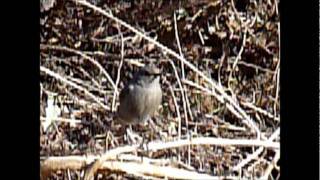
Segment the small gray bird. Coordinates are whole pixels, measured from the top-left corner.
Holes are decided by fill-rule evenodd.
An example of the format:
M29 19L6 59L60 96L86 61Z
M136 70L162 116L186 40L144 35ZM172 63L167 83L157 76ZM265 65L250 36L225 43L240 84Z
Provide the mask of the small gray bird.
M128 125L142 123L149 119L152 114L156 111L161 103L162 99L162 92L160 84L160 77L161 71L153 64L151 63L140 69L140 71L134 75L133 79L126 85L120 93L120 105L117 113L119 122L123 124L130 124Z

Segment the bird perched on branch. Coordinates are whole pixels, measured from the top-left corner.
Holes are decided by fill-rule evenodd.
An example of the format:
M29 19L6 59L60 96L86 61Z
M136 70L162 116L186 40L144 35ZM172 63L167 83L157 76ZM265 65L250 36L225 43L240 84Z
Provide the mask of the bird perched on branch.
M143 123L151 117L158 108L161 103L162 99L162 92L160 84L160 80L161 70L151 63L144 67L139 70L133 77L133 78L122 90L119 97L120 101L120 105L117 112L117 120L122 124L130 125L134 124Z

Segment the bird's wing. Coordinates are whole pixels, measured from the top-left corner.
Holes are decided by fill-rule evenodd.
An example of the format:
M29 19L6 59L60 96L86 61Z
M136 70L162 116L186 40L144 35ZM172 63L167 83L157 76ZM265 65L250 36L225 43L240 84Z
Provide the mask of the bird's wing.
M123 88L120 93L119 97L120 103L124 100L126 96L129 92L129 88L127 86Z
M124 87L120 93L119 97L120 101L121 104L121 101L125 100L126 98L130 93L130 91L133 91L133 87L134 88L132 84L128 84L128 85Z

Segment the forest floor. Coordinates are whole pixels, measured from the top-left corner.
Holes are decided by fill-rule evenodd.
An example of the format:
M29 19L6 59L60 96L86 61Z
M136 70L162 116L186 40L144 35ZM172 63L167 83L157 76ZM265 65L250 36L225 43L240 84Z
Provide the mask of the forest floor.
M73 0L41 0L40 17L40 84L41 88L40 117L40 147L41 175L43 179L89 179L94 175L95 179L255 179L280 179L280 160L280 89L279 85L280 65L280 35L279 0L220 0L160 1L98 0L79 1ZM131 129L145 140L136 144L130 143L123 128L114 122L114 115L119 104L119 92L138 69L148 62L152 62L162 69L161 84L163 92L163 99L159 109L147 125L135 125Z

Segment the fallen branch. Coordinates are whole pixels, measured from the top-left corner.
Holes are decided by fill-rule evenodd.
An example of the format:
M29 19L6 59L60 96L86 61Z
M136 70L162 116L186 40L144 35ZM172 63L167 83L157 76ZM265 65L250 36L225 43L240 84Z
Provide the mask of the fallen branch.
M150 151L155 151L172 148L176 148L184 146L193 145L206 145L227 146L261 146L267 148L275 149L279 149L280 147L280 143L278 142L264 141L253 139L229 139L223 138L203 137L199 137L195 138L187 139L176 140L178 141L164 142L151 142L147 144L144 144L144 149L148 149Z
M231 176L227 177L223 176L213 176L206 174L199 173L182 169L180 169L168 166L160 166L149 164L145 162L140 163L136 162L127 162L111 161L107 161L102 163L100 169L107 169L112 171L116 171L125 172L129 174L133 174L139 176L152 175L152 176L168 178L181 179L205 179L220 180L224 178L231 179L238 179L238 177ZM93 161L97 157L91 156L87 157L83 156L70 156L66 157L50 157L45 160L44 161L41 166L41 170L42 172L50 170L51 171L65 169L79 170L83 168L88 164Z
M266 148L279 149L281 145L277 142L265 141L257 140L237 139L213 138L209 137L201 137L197 138L194 138L182 140L173 141L169 142L151 142L143 146L144 149L150 151L156 151L165 149L176 148L184 146L195 145L208 145L231 146L261 146ZM90 165L85 174L85 180L91 180L94 176L95 172L102 167L105 162L106 161L120 154L137 150L138 145L131 146L126 146L113 149L108 151L94 162L94 163ZM88 163L92 162L93 160L89 158L84 162L84 160L79 161L79 159L73 159L67 163L65 163L61 166L55 165L61 163L54 158L52 159L46 159L41 166L43 174L48 174L48 170L54 170L60 168L69 168L73 167L73 169L79 169L83 167Z
M95 172L99 169L104 162L110 158L122 153L135 151L136 150L138 146L136 145L132 146L126 146L113 149L108 151L103 155L96 161L86 170L84 180L90 180L94 178L94 176Z
M103 163L103 168L104 168L121 171L124 172L131 174L138 173L150 175L154 176L167 178L182 179L201 179L216 180L220 180L224 178L231 179L238 179L238 177L232 176L227 177L221 176L212 176L207 174L203 174L199 173L171 167L157 166L144 163L122 162L118 162L116 161L112 162L108 161L108 162Z

